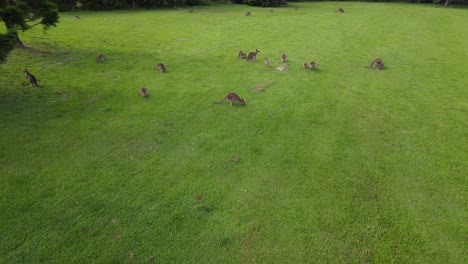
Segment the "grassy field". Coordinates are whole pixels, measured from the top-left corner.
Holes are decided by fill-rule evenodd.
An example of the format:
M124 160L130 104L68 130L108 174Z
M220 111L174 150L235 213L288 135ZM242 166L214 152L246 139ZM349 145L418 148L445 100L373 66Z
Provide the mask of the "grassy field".
M20 34L28 49L14 51L0 70L0 263L394 263L467 263L466 244L468 239L467 210L467 109L468 13L466 9L443 8L427 5L324 2L320 3L293 3L284 8L266 9L235 5L196 7L194 13L180 10L62 13L60 24L44 34L40 28ZM216 104L229 92L235 92L245 99L247 105L230 107L228 103ZM237 58L238 50L249 52L260 49L256 60L250 63ZM43 90L30 87L22 72L26 68L34 74ZM366 68L376 56L384 60L386 68L380 71ZM276 71L282 52L288 55L289 71ZM303 61L318 61L318 71L302 70ZM167 74L152 70L158 62L166 64ZM149 98L141 99L138 89L143 86L148 88ZM107 61L97 63L96 56L106 54ZM265 68L263 58L271 60L272 68ZM335 12L340 5L346 12L341 14Z

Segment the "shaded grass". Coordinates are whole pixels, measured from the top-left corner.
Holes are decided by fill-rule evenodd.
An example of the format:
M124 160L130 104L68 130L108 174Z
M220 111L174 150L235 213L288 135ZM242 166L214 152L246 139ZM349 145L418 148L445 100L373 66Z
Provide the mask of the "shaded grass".
M422 5L356 3L303 3L273 10L240 6L197 7L195 13L171 10L79 13L81 20L72 20L75 14L63 13L60 26L43 35L40 30L33 30L21 36L30 48L15 51L1 70L0 160L2 164L0 182L0 232L5 235L0 244L3 262L147 262L174 262L221 263L225 262L412 263L466 263L464 248L466 240L466 77L460 63L467 60L466 10L436 8ZM247 107L212 104L232 90L246 99ZM281 72L263 67L263 58L268 57L274 66L281 65L279 55L288 54L289 71ZM21 73L26 66L38 79L44 92L30 88ZM251 51L260 49L256 62L250 63L236 59L238 50ZM383 59L387 69L380 71L364 68L377 56ZM301 69L302 62L311 60L319 62L319 71L313 72ZM152 69L157 62L163 62L169 71L164 75ZM142 85L148 88L150 99L141 99L137 91ZM96 64L95 59L102 52L109 60ZM264 92L251 90L255 86L267 86ZM334 12L340 5L345 9L344 15ZM247 9L252 11L252 17L242 16Z

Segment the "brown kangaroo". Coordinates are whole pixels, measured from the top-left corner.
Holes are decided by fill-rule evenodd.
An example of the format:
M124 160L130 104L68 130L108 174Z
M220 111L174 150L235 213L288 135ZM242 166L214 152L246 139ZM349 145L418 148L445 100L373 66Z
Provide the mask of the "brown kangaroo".
M247 57L247 62L252 61L254 59L256 59L256 56L258 52L260 52L257 48L255 52L250 52Z
M226 100L229 100L230 104L230 106L233 106L233 102L236 103L243 105L246 105L244 101L245 100L241 98L235 93L231 93L233 92L229 93L218 103L221 104Z
M238 55L238 59L241 58L245 58L247 56L246 53L242 52L244 51L239 51Z
M99 62L101 62L106 60L105 56L102 54L101 54L97 57L96 61Z
M371 64L369 67L366 68L373 68L382 69L384 68L384 64L382 60L380 58L376 58Z
M316 65L318 64L314 61L311 61L310 64L310 69L312 70L316 70Z
M270 63L268 59L266 57L264 61L266 67L270 68L268 67L270 67Z
M147 98L148 94L147 93L147 89L145 87L141 87L143 88L140 88L140 93L142 98Z
M337 11L337 12L341 13L345 13L344 12L343 8L340 7Z
M26 68L23 72L25 73L26 77L29 81L31 87L34 86L35 86L41 89L42 91L42 88L38 86L36 77L30 73L29 73L27 69Z
M157 66L159 68L160 72L165 73L166 71L166 69L164 65L165 64L160 63L156 64L153 70L155 70Z
M251 14L251 12L247 12L246 11L245 16L250 16Z
M308 63L306 62L303 63L303 68L306 69L308 68Z
M281 57L281 61L284 62L286 61L286 56L287 58L286 54L282 54Z

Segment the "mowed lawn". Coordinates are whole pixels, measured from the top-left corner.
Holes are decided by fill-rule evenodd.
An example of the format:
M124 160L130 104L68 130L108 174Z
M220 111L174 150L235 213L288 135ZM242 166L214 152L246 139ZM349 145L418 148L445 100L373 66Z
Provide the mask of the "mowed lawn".
M291 3L285 8L256 8L238 5L203 6L190 13L185 9L62 13L59 25L44 33L39 27L19 35L29 48L14 51L5 65L0 65L0 263L366 263L467 263L467 112L468 10L415 4L324 2L320 3ZM239 94L248 105L230 107L228 102L217 104L229 91ZM23 73L25 68L35 75L43 91L30 86ZM238 51L250 52L260 50L253 63L237 58ZM276 71L282 52L287 55L288 71ZM383 70L365 68L377 57L386 63ZM318 71L303 69L302 62L318 62ZM153 69L156 63L165 63L166 74ZM148 88L149 98L140 98L139 87ZM105 54L106 62L95 62L98 54ZM265 68L263 58L269 58L272 68ZM341 6L346 13L335 12Z

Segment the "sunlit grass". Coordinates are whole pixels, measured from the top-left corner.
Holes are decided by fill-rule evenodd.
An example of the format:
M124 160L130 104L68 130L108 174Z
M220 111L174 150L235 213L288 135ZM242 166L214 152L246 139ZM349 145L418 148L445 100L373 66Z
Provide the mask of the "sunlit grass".
M0 263L70 262L119 263L123 262L190 263L449 263L466 263L466 244L467 94L466 70L468 35L468 13L464 9L439 8L429 5L352 3L293 3L284 8L266 9L236 5L196 7L194 13L180 10L62 13L60 25L44 34L39 28L20 35L29 49L14 51L6 64L0 66L0 234ZM216 104L229 92L235 92L245 99L247 106L230 107L228 103ZM30 87L22 72L25 67L36 76L44 91ZM254 62L237 59L238 50L249 51L261 50ZM375 57L383 59L387 68L378 71L366 68ZM282 52L288 55L289 71L277 72ZM302 70L302 62L318 61L318 71ZM159 61L167 66L167 74L152 70ZM138 89L143 86L148 88L149 98L141 99ZM98 54L106 54L107 60L101 63L95 62ZM264 57L272 61L270 70L263 65ZM335 12L340 5L346 12L341 14Z

